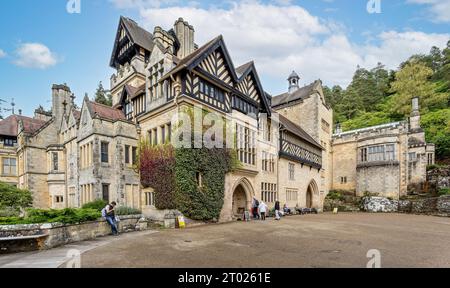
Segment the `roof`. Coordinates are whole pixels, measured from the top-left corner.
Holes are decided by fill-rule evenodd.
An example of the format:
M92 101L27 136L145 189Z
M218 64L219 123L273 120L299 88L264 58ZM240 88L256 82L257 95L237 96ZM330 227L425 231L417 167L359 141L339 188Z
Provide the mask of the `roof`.
M292 78L296 78L299 79L300 78L298 74L294 71L293 71L289 77L288 80Z
M81 116L81 111L77 110L73 110L73 114L77 122L80 120Z
M96 115L101 118L115 121L118 120L124 120L126 119L124 113L120 110L115 109L111 107L105 105L90 101L87 101L88 108L91 113L93 118Z
M273 97L272 100L272 107L274 107L290 103L291 102L306 98L310 96L312 94L318 91L316 86L321 82L318 80L314 82L295 91L296 92L290 93L289 92Z
M291 121L285 117L281 115L279 115L279 120L281 125L288 131L298 136L304 140L320 149L324 149L323 148L319 143L315 141L313 137L311 136L304 130L299 126Z
M0 122L0 135L7 136L16 137L19 132L19 122L22 121L25 134L26 133L33 133L40 129L47 121L40 120L19 115L12 115L7 118L1 121Z
M117 33L119 33L120 29L120 25L122 24L127 32L131 42L149 51L152 51L154 46L153 35L149 32L140 26L133 20L123 16L120 17L119 27ZM117 34L112 54L111 59L110 66L114 66L113 63L115 57L119 42L119 35Z
M129 94L130 100L131 100L144 93L145 93L146 84L145 83L138 87L130 86L130 88L133 88L128 92Z
M199 56L207 52L207 50L213 46L218 40L222 40L223 39L222 35L220 35L205 44L187 56L181 59L176 66L163 77L163 79L191 65L197 58Z
M255 62L251 61L247 63L236 68L235 71L236 69L236 75L237 73L238 77L241 77L246 71L246 70L250 68L254 63Z
M149 32L141 27L133 20L122 16L121 19L131 38L130 40L136 44L150 51L152 50L154 46L153 39L153 35Z

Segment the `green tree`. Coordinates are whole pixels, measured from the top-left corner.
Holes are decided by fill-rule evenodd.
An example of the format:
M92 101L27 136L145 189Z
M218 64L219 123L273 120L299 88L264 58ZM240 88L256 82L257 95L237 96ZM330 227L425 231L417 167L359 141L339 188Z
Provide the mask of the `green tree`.
M401 70L396 73L396 79L392 84L391 92L395 93L394 98L393 105L391 108L391 113L400 113L407 116L411 111L411 101L415 96L420 98L424 109L431 109L442 108L443 104L446 100L447 96L443 93L436 92L437 85L429 80L433 74L433 70L420 61L414 60L405 64Z
M108 92L110 91L105 90L103 86L101 81L100 81L97 89L95 95L95 102L101 104L109 106L112 106L112 95Z

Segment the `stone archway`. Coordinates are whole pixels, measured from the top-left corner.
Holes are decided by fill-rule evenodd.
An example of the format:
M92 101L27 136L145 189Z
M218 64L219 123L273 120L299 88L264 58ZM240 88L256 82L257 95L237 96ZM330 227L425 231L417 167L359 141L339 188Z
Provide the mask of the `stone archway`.
M245 212L247 204L247 197L244 189L242 185L238 185L233 193L232 204L233 215L241 215Z
M306 194L306 207L309 208L314 208L315 196L316 195L318 194L318 187L315 181L313 179L310 184L308 186Z
M249 180L244 177L238 180L233 187L232 192L232 205L231 205L233 217L238 218L242 217L243 213L246 211L250 211L251 209L252 198L255 194L252 186Z

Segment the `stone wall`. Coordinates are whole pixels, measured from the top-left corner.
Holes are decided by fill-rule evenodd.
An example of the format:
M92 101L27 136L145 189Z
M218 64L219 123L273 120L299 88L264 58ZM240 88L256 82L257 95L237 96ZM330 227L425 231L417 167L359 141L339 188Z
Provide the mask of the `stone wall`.
M108 223L102 219L97 221L74 225L66 225L58 223L46 224L14 225L8 225L0 226L0 254L50 249L59 246L75 242L90 240L111 234L111 229ZM146 230L149 228L149 220L142 218L139 214L135 216L120 216L119 229L120 233Z
M382 197L365 197L362 202L361 209L367 212L396 212L431 215L444 216L450 217L450 196L442 196L437 198L429 198L409 200L390 200L386 198Z

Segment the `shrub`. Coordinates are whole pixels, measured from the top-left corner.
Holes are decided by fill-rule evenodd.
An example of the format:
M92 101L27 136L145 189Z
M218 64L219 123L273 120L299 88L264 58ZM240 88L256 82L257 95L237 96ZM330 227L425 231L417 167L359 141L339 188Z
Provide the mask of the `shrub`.
M126 215L139 215L143 213L138 209L133 208L129 207L121 206L116 208L115 213L117 216Z
M31 191L19 189L11 185L1 182L0 183L0 207L22 208L26 208L31 206L33 201Z
M23 218L17 217L6 217L0 218L0 225L27 224L57 223L69 224L84 223L82 222L95 221L101 217L101 213L94 209L80 209L66 208L68 209L58 210L27 209L27 216Z
M107 201L100 199L94 201L93 202L87 203L82 206L83 209L93 209L99 211L100 211L104 208L105 208L108 203L107 202Z
M440 196L450 195L450 188L441 188L438 193L439 197Z
M11 207L0 207L0 217L17 217L21 214L20 213L19 209Z
M338 200L343 201L345 198L340 191L332 190L328 193L328 194L326 198L332 200Z

